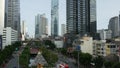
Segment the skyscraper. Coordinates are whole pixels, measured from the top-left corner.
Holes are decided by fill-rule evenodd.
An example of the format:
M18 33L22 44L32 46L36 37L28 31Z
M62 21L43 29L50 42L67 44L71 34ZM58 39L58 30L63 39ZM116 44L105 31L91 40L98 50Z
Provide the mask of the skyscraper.
M120 35L120 11L119 13L119 37Z
M82 35L87 34L91 34L96 33L96 0L67 0L67 33L78 34Z
M7 28L5 27L10 27L15 30L18 31L18 38L20 41L20 36L21 38L20 33L20 0L0 0L0 27Z
M119 20L118 16L114 16L116 17L112 17L109 22L108 29L112 31L112 37L120 36L119 35Z
M11 27L13 29L18 31L18 36L20 40L20 30L21 32L20 27L20 0L5 0L5 22L4 27Z
M22 21L21 29L22 39L20 39L24 41L26 37L26 30L25 21Z
M48 27L47 29L48 25L48 20L45 16L45 14L40 15L39 13L36 17L35 15L35 38L40 38L42 35L47 34L48 34Z
M54 36L58 36L58 31L59 33L58 29L59 31L58 27L59 29L59 23L58 22L59 18L57 17L59 17L58 12L59 6L58 8L59 4L59 0L52 0L51 5L51 35Z

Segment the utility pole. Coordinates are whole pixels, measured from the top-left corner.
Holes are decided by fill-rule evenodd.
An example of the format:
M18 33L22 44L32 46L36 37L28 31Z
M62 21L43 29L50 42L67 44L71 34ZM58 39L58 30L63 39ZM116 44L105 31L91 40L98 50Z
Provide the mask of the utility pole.
M78 52L78 68L79 68L79 50Z
M78 68L79 68L79 54L81 47L80 49L80 45L78 45L77 44L76 49L78 52Z
M19 50L18 52L18 68L19 68Z

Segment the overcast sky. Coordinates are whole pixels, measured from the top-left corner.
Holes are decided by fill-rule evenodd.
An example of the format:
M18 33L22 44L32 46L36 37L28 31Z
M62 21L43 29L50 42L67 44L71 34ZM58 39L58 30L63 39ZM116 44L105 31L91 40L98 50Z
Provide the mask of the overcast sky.
M41 14L45 13L47 18L48 18L49 28L49 33L50 35L51 16L51 0L19 0L21 1L20 6L21 4L21 23L23 19L24 20L26 21L27 32L30 34L31 37L33 35L34 37L35 25L35 15L40 14ZM120 9L120 0L96 0L97 2L97 29L101 29L105 28L103 29L107 28L109 21L110 18L116 16L118 16ZM66 23L66 0L59 0L59 24L60 26L58 26L61 27L62 22L63 23L67 24ZM59 29L59 33L61 33L60 29L62 28Z

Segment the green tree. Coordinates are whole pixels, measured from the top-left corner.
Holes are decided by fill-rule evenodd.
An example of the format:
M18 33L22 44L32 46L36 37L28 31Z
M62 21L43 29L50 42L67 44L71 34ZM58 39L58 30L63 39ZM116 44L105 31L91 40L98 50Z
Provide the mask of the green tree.
M62 47L61 52L63 55L67 55L67 49L63 48Z
M95 67L98 68L102 68L104 61L103 57L99 56L97 57L95 57L93 61L95 63Z
M119 62L119 57L118 56L114 54L111 54L105 57L105 61L117 63L115 62Z
M44 42L46 47L52 50L56 48L55 44L51 41L49 40L45 40Z
M82 65L84 65L84 67L89 67L92 59L92 55L91 55L87 53L80 53L79 60Z
M111 68L112 67L114 63L112 62L104 62L104 64L105 68Z
M74 51L72 54L75 59L77 60L78 56L78 51Z
M22 46L21 45L21 43L20 42L16 42L11 45L6 46L3 50L0 51L0 65L5 61L11 56L12 56L12 54L16 47Z
M40 49L42 50L42 54L46 60L48 64L48 65L53 66L58 60L58 56L51 51L42 46Z
M114 68L120 68L120 63L116 63L111 67Z
M29 47L25 47L21 55L20 56L20 60L19 61L20 65L24 68L28 68L29 61L30 57L30 51ZM23 63L23 61L24 61L24 62Z

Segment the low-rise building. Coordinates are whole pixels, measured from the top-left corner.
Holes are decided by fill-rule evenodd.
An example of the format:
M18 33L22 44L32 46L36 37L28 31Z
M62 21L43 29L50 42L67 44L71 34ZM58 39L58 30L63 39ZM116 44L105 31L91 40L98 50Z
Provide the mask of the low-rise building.
M73 44L73 48L74 50L77 49L77 46L81 46L80 47L81 52L86 53L88 53L94 56L94 57L99 56L107 56L111 54L115 54L118 55L119 54L120 46L119 47L120 44L118 42L107 40L93 40L93 37L83 36L85 37L79 38L74 40L72 46Z
M119 46L114 43L106 43L105 45L106 51L106 55L112 54L116 54L117 56L118 52L118 48Z
M91 37L84 36L86 37L83 37L74 41L73 44L74 48L79 45L80 47L81 52L85 53L89 53L89 54L93 55L93 38Z
M93 44L94 45L93 48L93 56L107 56L111 54L116 54L117 56L118 52L119 46L116 44L112 42L106 43L106 41L104 41L98 40L100 41L95 40Z
M101 40L110 39L112 38L112 31L107 29L101 29L103 30L98 30L98 32L100 35Z
M91 37L83 37L81 40L81 45L80 43L81 49L81 51L84 53L88 53L92 55L93 55L93 38Z
M2 49L6 48L5 47L5 46L10 45L15 42L18 41L18 33L15 29L14 31L11 27L8 27L0 29L1 30L0 35L2 35Z
M105 47L106 41L104 40L94 40L93 45L93 56L106 56L106 52Z
M56 48L63 48L63 40L54 40L54 44L56 45Z

